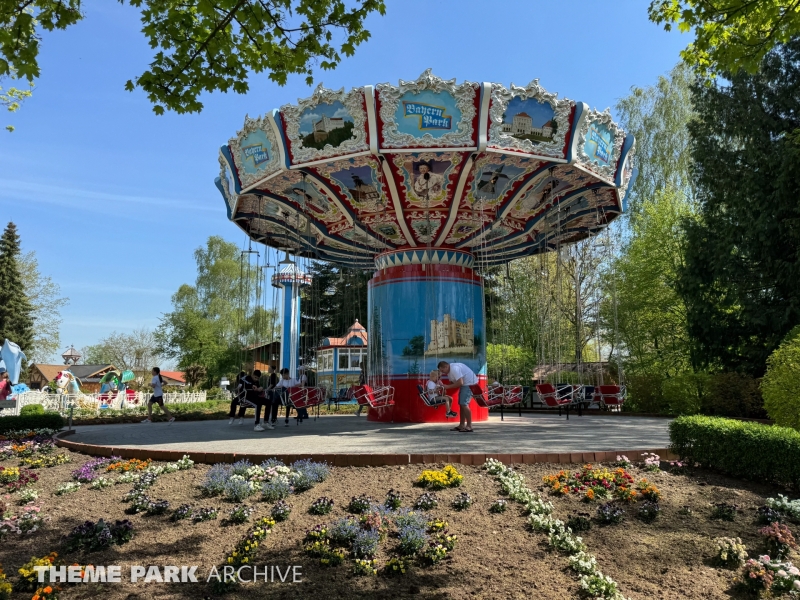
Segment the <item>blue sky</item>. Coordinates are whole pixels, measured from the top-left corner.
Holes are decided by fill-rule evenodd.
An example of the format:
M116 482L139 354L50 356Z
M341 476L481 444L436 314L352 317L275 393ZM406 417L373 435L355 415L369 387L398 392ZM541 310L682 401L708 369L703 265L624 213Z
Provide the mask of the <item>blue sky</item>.
M271 83L264 74L252 77L248 95L218 93L204 96L205 109L201 114L155 116L143 92L125 92L124 83L144 70L153 55L141 33L137 10L113 2L87 0L84 21L66 31L44 34L40 63L42 74L34 95L16 115L4 116L0 125L13 124L18 129L13 134L0 133L0 225L12 219L19 228L25 250L36 250L42 272L52 277L71 301L63 312L62 347L91 345L111 332L156 327L162 314L170 310L170 296L182 283L193 283L196 273L192 253L211 235L220 235L242 246L245 236L226 219L225 206L212 181L218 174L217 150L242 126L245 114L254 116L309 95L312 89L296 76L284 87ZM678 62L678 53L690 40L689 36L664 32L647 20L646 4L640 0L589 1L477 0L388 0L387 15L369 18L367 25L373 37L335 71L316 74L330 89L413 79L430 66L439 77L524 85L536 77L549 90L600 109L611 106L634 85L648 85ZM587 47L586 31L614 33L600 46Z

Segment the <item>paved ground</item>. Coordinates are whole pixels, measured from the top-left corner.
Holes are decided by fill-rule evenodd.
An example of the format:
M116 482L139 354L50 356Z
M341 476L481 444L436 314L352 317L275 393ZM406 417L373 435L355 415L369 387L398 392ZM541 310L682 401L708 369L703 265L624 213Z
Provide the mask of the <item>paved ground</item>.
M289 427L280 426L271 431L254 432L252 419L239 427L220 420L189 422L79 426L70 441L116 447L139 448L179 451L291 454L299 452L310 453L542 453L587 452L660 448L669 446L668 419L618 416L571 416L569 421L556 415L542 414L527 414L522 416L507 416L502 423L499 417L492 416L489 421L476 424L474 434L453 432L445 424L396 424L367 422L364 417L346 416L326 416L297 425L292 421Z

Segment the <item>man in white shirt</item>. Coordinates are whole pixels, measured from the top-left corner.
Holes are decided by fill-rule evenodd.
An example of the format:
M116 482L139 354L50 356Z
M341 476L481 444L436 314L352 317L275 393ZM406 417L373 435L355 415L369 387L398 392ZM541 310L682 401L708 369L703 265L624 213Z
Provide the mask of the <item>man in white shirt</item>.
M455 389L459 390L460 423L458 427L453 428L454 431L467 432L473 432L472 425L471 410L469 405L472 398L472 393L469 386L478 384L478 379L474 372L463 363L450 363L442 361L437 364L440 373L447 378L451 382L443 387L445 391Z

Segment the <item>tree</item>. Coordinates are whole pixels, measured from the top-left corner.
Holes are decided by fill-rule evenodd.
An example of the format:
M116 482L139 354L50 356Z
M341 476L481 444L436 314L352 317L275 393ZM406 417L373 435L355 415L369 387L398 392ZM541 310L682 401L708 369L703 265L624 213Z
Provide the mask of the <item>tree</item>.
M270 79L284 86L290 74L305 75L307 84L313 83L313 64L325 70L335 69L341 61L341 55L352 56L356 47L371 37L362 24L372 12L385 13L384 0L220 0L213 2L198 0L129 0L132 6L141 9L142 31L151 47L157 50L147 70L125 84L130 92L139 86L148 96L157 115L167 109L181 113L201 111L204 105L197 99L201 93L215 91L248 93L248 74L268 71ZM81 0L30 0L0 3L0 80L13 74L32 82L41 75L38 60L41 32L67 28L83 18Z
M655 85L644 87L632 87L629 95L619 100L615 107L625 131L635 136L635 163L639 172L629 196L629 213L634 221L642 210L645 203L654 200L659 192L670 190L669 194L680 193L687 202L694 202L695 193L691 170L693 162L687 125L694 115L691 99L691 85L695 78L687 67L678 64L667 76L660 76Z
M21 271L21 260L20 239L14 222L9 222L0 239L0 339L9 339L19 345L23 352L28 353L33 351L35 335L34 330L34 309L26 292Z
M313 261L308 264L308 273L312 278L312 285L302 289L302 332L307 338L307 345L312 348L316 346L322 338L330 336L341 336L357 319L363 324L367 322L368 305L367 300L367 284L372 274L358 270L345 268L325 262Z
M206 368L201 365L189 365L184 370L184 376L187 384L192 387L199 385L205 378L207 373Z
M0 84L0 106L4 107L8 112L13 113L19 109L23 101L32 95L32 84L30 84L28 90L20 89L12 86L5 89ZM15 75L12 71L7 77L0 76L0 83L7 79L12 81L16 79ZM6 129L10 132L14 132L14 127L7 124Z
M21 255L19 262L24 289L31 305L34 325L34 335L32 351L28 355L28 359L34 362L47 362L50 358L61 346L59 329L62 321L60 311L69 302L68 298L60 297L60 286L49 277L40 273L35 252L31 251Z
M173 310L164 315L155 333L156 351L167 358L177 359L178 367L183 370L195 365L205 368L207 373L206 384L210 385L223 376L230 376L243 367L248 357L247 348L273 341L269 337L280 334L280 330L274 326L276 313L263 307L264 283L260 273L249 265L237 246L217 236L210 236L205 247L197 248L194 254L197 266L197 277L194 285L182 284L172 298Z
M631 223L630 235L621 253L616 259L606 283L606 293L603 305L603 317L608 332L614 329L624 357L626 370L633 374L651 374L669 378L690 370L690 347L685 303L676 290L678 274L683 265L685 237L683 226L685 220L694 216L691 206L677 190L660 190L642 206L640 217Z
M741 69L754 74L766 55L777 45L789 42L800 30L800 5L797 0L652 0L649 9L650 20L663 25L668 32L675 23L681 32L695 31L696 39L681 54L684 61L705 76L723 72L733 73Z
M800 322L800 204L796 201L800 179L800 41L795 40L767 54L758 73L724 73L725 82L693 86L693 96L697 117L690 125L701 218L686 223L687 239L685 266L679 270L678 289L686 305L695 366L736 370L755 376L763 375L767 358L793 326Z
M160 359L157 349L157 345L154 332L144 328L133 331L129 334L113 332L97 344L84 349L82 353L84 364L112 364L119 369L133 371L138 374L148 373L155 365L156 367Z
M774 420L777 425L793 428L800 431L800 400L797 395L797 387L800 382L800 326L793 328L780 345L770 356L767 361L768 369L761 383L761 387L764 399L764 406L770 418Z

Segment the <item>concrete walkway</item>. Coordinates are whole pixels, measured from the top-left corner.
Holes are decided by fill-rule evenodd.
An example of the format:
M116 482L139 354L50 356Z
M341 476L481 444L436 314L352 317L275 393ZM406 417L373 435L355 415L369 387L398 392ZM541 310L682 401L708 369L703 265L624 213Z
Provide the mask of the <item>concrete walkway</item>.
M296 453L330 454L415 453L553 453L588 452L664 448L669 445L668 419L618 416L571 416L570 421L553 414L526 414L522 416L490 417L489 421L476 424L474 434L454 432L448 429L456 424L397 424L368 422L364 417L346 416L326 416L297 425L293 419L286 428L281 420L274 431L254 432L252 418L240 426L228 425L227 420L142 424L97 425L76 427L76 435L67 438L73 442L122 448L217 453L289 454Z

